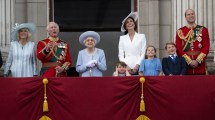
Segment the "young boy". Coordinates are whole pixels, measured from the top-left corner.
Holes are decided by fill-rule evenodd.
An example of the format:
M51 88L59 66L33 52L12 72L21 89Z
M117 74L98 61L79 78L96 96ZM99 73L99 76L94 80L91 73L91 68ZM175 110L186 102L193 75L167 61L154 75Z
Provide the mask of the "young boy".
M127 66L125 62L119 61L116 65L116 70L113 74L113 76L131 76L128 71L127 68Z
M173 42L170 42L166 43L166 44L165 48L168 54L168 57L164 57L162 61L162 65L163 71L166 76L179 75L184 75L186 71L186 62L184 58L182 57L178 57L176 53L176 47L174 43Z

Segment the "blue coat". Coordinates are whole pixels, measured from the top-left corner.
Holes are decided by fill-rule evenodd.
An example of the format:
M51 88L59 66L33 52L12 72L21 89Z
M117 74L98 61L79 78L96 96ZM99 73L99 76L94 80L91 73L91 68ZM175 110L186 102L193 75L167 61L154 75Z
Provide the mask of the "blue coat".
M105 55L103 50L98 48L95 48L95 51L93 55L89 55L87 51L87 49L82 49L84 50L79 51L76 67L76 71L79 72L80 76L85 77L91 76L89 75L91 74L93 76L103 76L103 72L106 71L107 67L106 64L106 60ZM92 60L96 60L98 63L99 64L91 69L92 72L90 74L90 69L86 67L86 63L87 63Z
M162 61L162 66L164 74L167 75L171 74L174 75L184 75L186 71L186 62L184 58L182 57L178 57L177 55L175 62L173 61L171 57L164 57Z

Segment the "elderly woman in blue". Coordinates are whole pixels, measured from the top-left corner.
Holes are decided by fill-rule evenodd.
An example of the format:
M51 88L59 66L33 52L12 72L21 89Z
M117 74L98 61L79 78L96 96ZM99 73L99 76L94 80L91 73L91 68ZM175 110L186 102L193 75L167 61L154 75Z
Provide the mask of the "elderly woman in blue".
M95 47L95 45L99 43L100 41L100 37L98 33L93 31L88 31L83 33L82 33L79 38L79 40L80 44L84 45L86 48L80 51L79 50L78 57L76 67L76 71L79 72L80 76L84 77L95 76L103 76L103 72L106 71L107 67L106 64L106 60L105 55L103 50Z

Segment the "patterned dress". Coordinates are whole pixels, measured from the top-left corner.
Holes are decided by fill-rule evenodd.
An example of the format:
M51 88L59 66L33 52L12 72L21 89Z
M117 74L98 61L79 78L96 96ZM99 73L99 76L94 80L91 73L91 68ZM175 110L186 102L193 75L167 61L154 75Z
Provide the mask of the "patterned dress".
M11 71L11 76L14 77L34 77L32 76L37 75L36 59L35 48L35 43L31 41L29 41L24 45L22 45L18 42L20 41L12 41L11 44L9 54L5 65L4 74L6 74L10 71L9 70Z

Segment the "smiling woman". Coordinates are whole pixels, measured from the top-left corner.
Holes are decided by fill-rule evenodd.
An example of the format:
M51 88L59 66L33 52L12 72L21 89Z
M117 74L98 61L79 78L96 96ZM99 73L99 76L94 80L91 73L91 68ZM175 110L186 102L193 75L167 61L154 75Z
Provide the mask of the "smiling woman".
M5 64L4 75L4 76L8 76L10 73L10 76L15 77L32 77L37 75L36 59L35 50L35 43L32 41L30 41L31 35L32 34L34 34L36 27L34 24L30 23L26 23L18 24L17 22L13 28L12 34L11 36L13 41L11 43L9 54L7 60Z
M100 35L96 32L92 31L88 31L83 33L82 33L79 38L79 42L86 47L86 49L80 50L78 54L78 57L76 67L76 71L80 73L80 76L84 77L95 76L103 76L103 72L107 70L105 54L103 50L95 47L95 45L99 43L100 41Z

